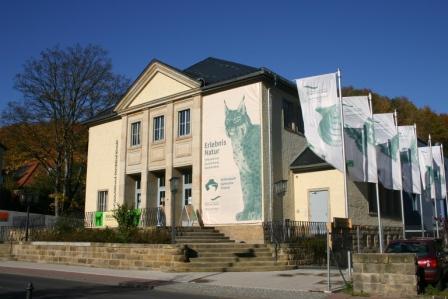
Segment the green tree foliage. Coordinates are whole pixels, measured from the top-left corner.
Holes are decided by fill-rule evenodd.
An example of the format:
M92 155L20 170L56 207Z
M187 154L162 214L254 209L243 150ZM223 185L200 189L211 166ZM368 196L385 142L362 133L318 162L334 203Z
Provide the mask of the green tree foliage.
M443 144L445 156L448 156L448 114L439 114L433 111L427 106L420 108L416 107L407 97L400 97L390 98L376 93L369 89L357 89L353 87L345 87L342 92L343 96L351 96L366 95L370 92L372 95L373 109L374 113L385 113L397 110L399 125L411 125L416 124L418 137L425 142L428 140L428 134L431 134L431 136L433 143L439 142Z

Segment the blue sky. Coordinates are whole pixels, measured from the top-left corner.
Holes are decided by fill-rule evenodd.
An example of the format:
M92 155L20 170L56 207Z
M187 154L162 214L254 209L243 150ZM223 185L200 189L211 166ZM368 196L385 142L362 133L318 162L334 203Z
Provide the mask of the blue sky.
M15 74L21 71L23 62L28 58L38 56L41 50L57 45L64 47L76 43L84 45L91 43L98 44L108 50L116 71L134 80L152 58L156 58L181 69L209 56L230 60L258 67L265 66L290 79L334 71L340 66L342 73L342 84L368 88L387 96L407 96L419 107L427 105L438 113L448 113L446 91L448 87L448 1L439 0L419 1L326 1L322 0L262 1L132 1L50 1L46 0L30 1L11 0L0 2L0 110L5 107L7 101L20 99L20 94L13 90L13 79Z

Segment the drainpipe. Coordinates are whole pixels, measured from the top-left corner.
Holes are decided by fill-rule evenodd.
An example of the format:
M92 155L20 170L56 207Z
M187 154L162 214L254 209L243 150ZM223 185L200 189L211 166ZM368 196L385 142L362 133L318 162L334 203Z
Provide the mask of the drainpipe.
M273 193L272 178L273 174L272 163L272 124L271 117L272 109L271 96L270 91L271 93L271 87L269 87L267 91L268 97L267 105L268 115L267 119L268 121L268 160L269 178L268 182L269 186L269 212L270 230L270 234L271 244L273 241Z

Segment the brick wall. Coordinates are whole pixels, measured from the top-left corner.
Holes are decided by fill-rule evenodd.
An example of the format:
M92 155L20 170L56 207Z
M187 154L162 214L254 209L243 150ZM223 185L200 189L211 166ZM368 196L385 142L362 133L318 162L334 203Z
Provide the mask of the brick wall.
M353 259L353 289L355 293L364 293L380 295L391 297L404 297L417 295L417 279L416 275L417 267L415 254L371 254L354 254Z
M30 242L32 243L13 244L12 253L14 259L21 261L75 265L124 269L143 269L141 270L155 269L165 271L173 271L179 266L184 265L186 261L183 248L175 245L135 244L93 243L48 242Z

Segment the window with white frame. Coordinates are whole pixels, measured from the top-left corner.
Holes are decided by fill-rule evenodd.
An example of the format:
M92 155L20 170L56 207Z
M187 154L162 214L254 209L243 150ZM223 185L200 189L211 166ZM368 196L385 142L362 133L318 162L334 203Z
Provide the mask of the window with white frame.
M137 146L140 145L140 138L141 122L139 121L131 124L131 144L129 145L133 146Z
M153 140L155 141L159 141L164 139L164 117L163 115L161 116L154 117L154 121Z
M107 211L108 192L107 190L105 191L98 191L98 192L97 211Z
M190 109L186 109L178 112L178 136L186 136L190 134Z

